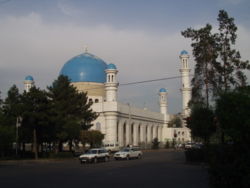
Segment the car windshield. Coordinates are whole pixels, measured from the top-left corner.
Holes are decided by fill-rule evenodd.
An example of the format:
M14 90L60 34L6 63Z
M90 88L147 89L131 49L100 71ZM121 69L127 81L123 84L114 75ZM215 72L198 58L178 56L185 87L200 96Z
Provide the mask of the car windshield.
M97 150L89 150L85 153L88 154L97 154Z
M125 152L129 152L131 150L127 148L125 148L120 151Z

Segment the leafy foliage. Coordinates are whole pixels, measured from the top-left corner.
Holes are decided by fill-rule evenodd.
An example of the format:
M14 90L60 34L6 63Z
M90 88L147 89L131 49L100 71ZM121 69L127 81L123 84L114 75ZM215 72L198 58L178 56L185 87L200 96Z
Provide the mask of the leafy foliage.
M218 80L219 84L218 85L218 89L222 91L226 91L233 87L234 86L246 86L246 82L247 78L243 72L244 69L250 69L249 61L242 61L241 58L240 52L231 48L235 45L237 37L236 33L237 29L237 27L234 23L234 18L228 16L228 13L224 10L220 10L219 12L218 19L217 19L219 23L219 33L216 34L216 38L218 49L219 57L218 61L219 59L220 64L217 68L219 78Z
M250 86L242 88L240 88L236 90L222 94L218 100L217 99L216 108L216 115L218 119L218 124L219 128L223 131L226 136L229 136L234 143L238 143L245 144L250 143L250 109Z
M15 140L15 134L17 119L22 119L21 125L18 129L19 141L22 146L22 155L25 150L25 143L32 143L36 159L38 156L38 145L43 153L43 146L50 148L45 151L51 151L53 146L55 147L58 143L58 150L62 149L62 142L68 142L72 146L74 141L77 145L80 139L80 130L87 130L92 126L91 122L97 118L97 114L90 109L91 104L88 102L86 93L78 93L76 89L70 83L67 77L63 76L59 76L57 80L54 81L51 87L48 87L48 92L35 87L32 87L29 92L24 92L23 94L19 94L18 88L14 85L8 90L8 95L2 105L2 100L0 100L0 145L2 153L4 156L9 147L11 151L12 144Z
M186 152L188 158L193 158L197 161L196 154L203 153L205 157L204 159L209 162L210 185L217 188L226 187L250 187L250 151L249 147L250 139L250 86L246 86L247 79L244 72L245 70L250 69L249 61L241 61L240 52L234 49L237 37L236 33L237 29L233 18L229 17L226 11L220 10L218 16L219 29L217 33L212 33L212 26L209 24L202 28L197 30L190 28L181 33L183 36L192 40L193 54L196 61L194 77L192 81L193 88L192 93L192 99L191 103L192 109L191 115L187 120L187 124L191 131L193 137L202 138L206 143L213 133L216 132L213 136L217 139L216 145L206 145L205 150L190 151ZM215 113L210 108L210 104L215 104Z
M80 135L82 143L85 145L86 143L90 144L90 147L100 147L102 145L102 141L104 138L104 133L103 135L100 131L96 130L82 130Z
M209 95L213 90L216 84L216 71L215 71L217 63L216 64L217 53L218 55L216 44L216 35L212 34L212 25L208 24L202 28L197 30L190 28L182 32L182 35L187 38L191 38L192 41L194 41L191 45L193 48L193 54L196 62L195 69L194 77L192 80L193 89L192 90L192 98L193 102L205 102L208 107L209 103ZM204 92L205 89L205 94Z
M246 77L243 70L250 69L249 61L242 61L241 59L240 52L232 48L235 44L237 36L236 34L237 28L234 23L234 19L228 16L227 12L221 9L218 16L219 28L218 27L219 33L212 33L212 25L208 24L204 27L197 30L192 28L189 28L182 32L182 35L186 38L190 38L192 41L191 45L193 48L193 54L196 62L195 69L194 77L192 80L192 103L199 103L206 104L207 107L209 107L209 101L218 96L221 92L229 90L230 88L234 88L246 85Z
M7 155L11 150L12 146L12 142L13 143L15 138L14 137L14 127L12 126L8 126L6 125L4 120L5 120L3 111L2 106L2 100L0 97L0 153L1 157L3 157Z
M33 148L35 155L36 159L38 156L37 147L37 143L41 143L46 140L46 136L48 135L50 130L48 125L49 119L48 121L49 116L48 112L49 106L49 102L45 91L43 91L35 87L32 87L29 92L24 92L23 96L22 97L23 110L22 117L23 118L22 123L22 138L27 140L30 139L33 143ZM30 135L27 139L26 135ZM33 135L32 139L31 135Z
M87 130L92 126L91 122L97 118L97 114L90 109L91 103L88 103L87 97L87 93L81 93L77 92L76 88L71 85L68 77L61 75L58 79L53 82L52 86L48 87L48 95L50 100L51 108L50 112L51 114L51 121L55 128L55 134L56 132L55 138L61 142L76 140L79 140L80 130Z
M178 128L182 127L182 122L180 117L176 116L169 122L168 127L174 127Z
M158 138L154 138L152 142L152 149L159 149L159 147L160 141L159 143Z
M7 97L3 103L3 107L4 119L6 125L12 126L16 126L16 119L21 115L22 109L21 100L21 96L17 87L15 86L17 85L14 85L8 90Z
M210 136L214 133L216 129L215 130L214 118L214 114L212 110L203 106L199 106L197 105L192 108L191 114L189 118L187 120L187 127L191 129L191 133L193 137L197 137L201 139L205 142L207 143L209 140Z

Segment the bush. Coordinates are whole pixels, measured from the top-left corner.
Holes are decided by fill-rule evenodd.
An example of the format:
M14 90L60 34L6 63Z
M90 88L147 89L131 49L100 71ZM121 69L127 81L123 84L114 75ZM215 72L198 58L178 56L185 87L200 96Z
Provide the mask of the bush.
M238 145L234 145L230 144L231 145L218 145L213 147L209 149L209 154L208 152L209 158L209 167L210 165L209 173L210 183L212 187L217 188L224 188L222 187L231 188L237 187L242 188L246 188L250 187L250 154L249 150L246 150L242 148Z
M160 141L159 143L158 138L154 138L152 144L152 149L159 149L159 147Z
M170 148L170 142L167 140L164 147L165 148L167 149Z

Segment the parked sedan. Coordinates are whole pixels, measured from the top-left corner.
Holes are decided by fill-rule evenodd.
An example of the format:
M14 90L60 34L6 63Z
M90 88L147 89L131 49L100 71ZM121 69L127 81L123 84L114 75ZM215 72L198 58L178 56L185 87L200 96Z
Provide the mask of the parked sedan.
M97 162L101 160L105 161L109 161L110 155L109 157L109 152L102 148L94 148L96 149L91 149L89 150L85 153L79 156L80 163L89 162L97 163Z
M119 151L114 154L114 157L116 160L121 159L126 159L128 160L132 158L136 158L140 159L142 156L142 151L141 151L137 148L125 148Z

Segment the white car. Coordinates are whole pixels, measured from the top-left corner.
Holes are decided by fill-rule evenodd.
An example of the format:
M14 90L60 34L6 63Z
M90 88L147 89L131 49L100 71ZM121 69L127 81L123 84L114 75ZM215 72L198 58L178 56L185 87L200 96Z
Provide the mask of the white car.
M192 147L194 143L190 142L187 142L184 147L185 149L189 149L192 148Z
M125 148L119 151L114 154L114 157L116 160L121 159L126 159L128 160L132 158L138 158L138 159L142 158L142 151L141 151L137 148Z
M118 143L106 143L105 145L104 143L104 147L107 151L111 152L115 152L119 151L120 148Z
M79 156L80 163L85 163L90 162L97 163L97 162L102 160L105 161L109 161L110 156L108 151L102 148L94 148L89 150L83 154Z

